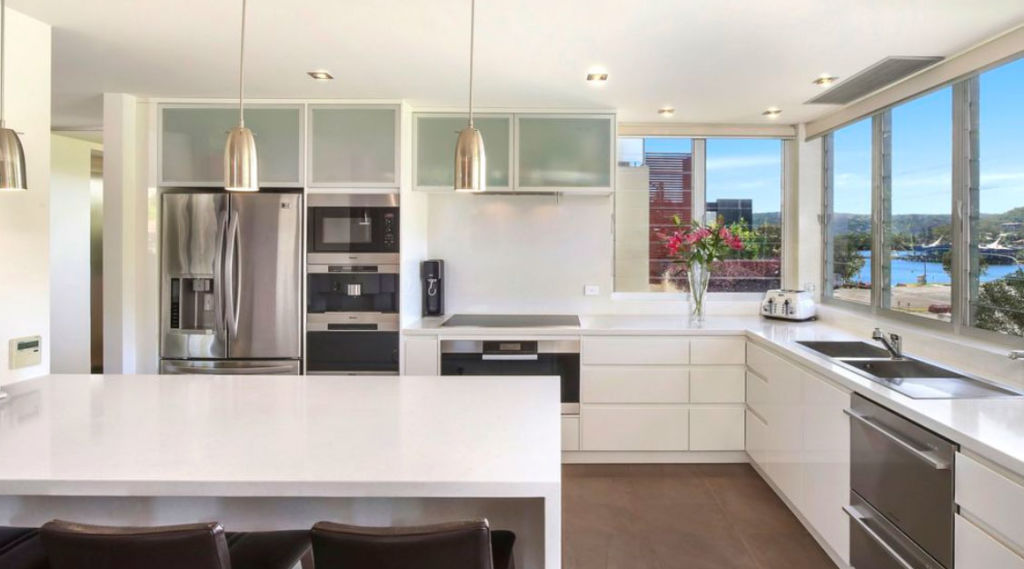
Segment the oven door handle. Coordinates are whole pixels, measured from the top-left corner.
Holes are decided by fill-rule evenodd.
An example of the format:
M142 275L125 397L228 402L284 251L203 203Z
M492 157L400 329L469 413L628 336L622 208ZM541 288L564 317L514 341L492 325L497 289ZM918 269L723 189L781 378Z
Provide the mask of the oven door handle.
M480 358L484 361L537 361L540 357L536 354L482 354Z
M908 452L913 456L930 465L937 470L949 470L951 466L950 462L937 457L932 453L927 452L920 449L900 436L886 429L861 413L848 408L844 408L843 412L853 419L870 428L882 435Z
M850 506L843 506L843 510L849 517L856 524L903 569L919 569L905 559L877 532L867 524L863 517L857 510Z

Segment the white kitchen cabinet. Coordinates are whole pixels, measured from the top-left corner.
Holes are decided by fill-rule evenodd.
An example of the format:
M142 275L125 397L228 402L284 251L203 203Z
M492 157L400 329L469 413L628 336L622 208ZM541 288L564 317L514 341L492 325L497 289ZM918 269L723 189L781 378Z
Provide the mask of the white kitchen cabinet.
M689 411L689 451L744 451L745 433L744 421L745 413L743 406L713 405L691 407Z
M399 172L400 109L398 105L310 105L309 110L309 186L316 188L332 188L397 189L400 183Z
M616 405L582 405L580 418L581 438L581 450L588 451L683 451L689 448L689 421L688 410L685 406L669 405Z
M659 336L601 336L597 337L584 337L582 343L582 363L586 365L684 365L689 363L689 340L685 337Z
M595 366L583 365L581 371L581 403L687 403L690 394L689 369L681 366Z
M954 552L954 564L957 569L1024 569L1024 557L997 540L977 526L958 514L955 518L954 525L955 543Z
M160 187L224 187L224 153L228 132L239 124L238 106L226 105L200 105L166 104L159 107L158 179ZM253 131L257 150L259 182L262 188L285 187L303 187L303 126L302 105L250 105L245 107L245 125Z
M1024 480L1015 475L1005 473L980 461L958 452L955 459L955 500L962 512L968 512L1024 551L1024 524L1021 524L1021 514L1024 510Z
M580 448L580 418L577 416L561 416L561 449L564 451L578 451Z
M764 419L750 408L748 407L746 411L745 422L745 429L746 433L745 442L746 450L752 461L759 465L765 464L765 456L768 446L768 426Z
M692 339L690 348L691 356L690 364L714 364L719 365L728 364L741 365L745 364L745 348L746 340L742 337L707 337Z
M432 336L414 337L404 338L404 375L437 376L440 372L439 342L437 338Z
M743 367L706 366L691 368L689 372L690 378L690 402L695 403L737 403L742 404L745 400L745 371Z
M615 114L516 114L516 184L518 189L524 191L612 191L615 162Z
M417 113L413 117L413 169L414 189L428 191L454 190L454 154L458 133L467 126L467 115L460 114ZM474 126L480 130L485 146L487 162L487 185L489 190L508 190L512 188L513 119L511 114L479 114L474 116Z

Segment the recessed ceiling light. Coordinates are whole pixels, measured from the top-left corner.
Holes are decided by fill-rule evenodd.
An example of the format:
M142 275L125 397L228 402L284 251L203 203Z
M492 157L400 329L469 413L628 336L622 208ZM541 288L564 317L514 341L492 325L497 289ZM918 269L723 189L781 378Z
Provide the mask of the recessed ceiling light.
M670 106L666 106L658 109L658 114L665 118L672 117L675 113L675 109Z
M591 72L587 74L586 79L589 83L594 84L602 84L608 80L608 72Z
M830 75L826 73L824 73L813 81L814 84L824 88L830 86L836 82L840 77Z
M776 107L770 107L761 114L765 117L770 119L774 119L778 118L782 114L782 110Z
M307 72L308 75L315 80L322 81L333 80L333 75L329 71L323 70L316 70Z

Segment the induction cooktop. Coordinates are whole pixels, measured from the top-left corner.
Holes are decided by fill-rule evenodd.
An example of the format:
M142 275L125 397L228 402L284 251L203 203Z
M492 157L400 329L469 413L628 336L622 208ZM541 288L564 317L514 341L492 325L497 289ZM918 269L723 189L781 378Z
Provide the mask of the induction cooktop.
M526 314L512 315L482 314L457 314L442 323L442 327L480 327L513 328L557 327L574 328L580 327L579 317L575 315L530 315Z

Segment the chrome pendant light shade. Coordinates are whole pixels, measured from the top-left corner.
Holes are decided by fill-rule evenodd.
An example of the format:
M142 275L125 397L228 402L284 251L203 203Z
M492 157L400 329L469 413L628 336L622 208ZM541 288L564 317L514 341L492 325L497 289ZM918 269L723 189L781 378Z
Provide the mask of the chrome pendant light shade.
M0 191L16 191L27 190L26 168L25 157L23 147L17 132L5 127L4 114L4 79L6 68L4 57L5 53L6 35L5 21L6 15L6 0L0 0Z
M258 175L258 161L256 145L252 131L244 126L244 58L246 7L246 0L242 0L241 38L240 49L239 94L239 125L229 132L225 147L224 162L225 179L224 183L226 191L241 192L259 192Z
M229 191L250 192L258 191L258 160L254 137L251 130L243 126L233 127L229 133L225 149L224 161L225 175L225 189Z
M475 0L471 0L470 60L469 73L469 100L468 125L459 134L456 145L455 154L455 177L454 190L462 192L486 192L486 156L483 139L479 130L474 127L473 118L473 69L475 30Z

